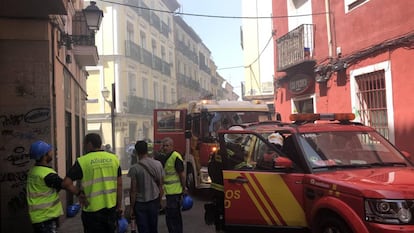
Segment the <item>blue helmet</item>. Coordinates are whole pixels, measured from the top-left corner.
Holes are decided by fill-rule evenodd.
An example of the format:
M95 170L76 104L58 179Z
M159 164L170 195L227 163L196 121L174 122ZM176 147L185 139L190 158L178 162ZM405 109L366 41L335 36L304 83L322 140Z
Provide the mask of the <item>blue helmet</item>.
M126 218L122 217L118 219L118 231L116 232L121 233L126 233L128 228L128 222Z
M77 216L75 215L79 212L80 208L80 204L75 204L71 205L68 205L67 208L67 217L72 217Z
M32 144L30 148L30 158L35 160L39 160L52 149L52 146L45 142L40 140L33 143Z
M185 195L183 196L182 205L182 209L183 211L190 210L192 208L193 204L193 200L189 195Z

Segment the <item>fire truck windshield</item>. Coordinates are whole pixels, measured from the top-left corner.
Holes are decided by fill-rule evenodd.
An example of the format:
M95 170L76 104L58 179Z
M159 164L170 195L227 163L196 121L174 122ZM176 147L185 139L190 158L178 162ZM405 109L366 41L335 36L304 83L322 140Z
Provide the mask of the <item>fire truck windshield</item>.
M209 119L208 131L211 136L216 136L216 132L220 129L227 129L233 125L246 123L262 121L269 120L270 118L269 112L253 112L244 111L240 112L230 111L222 111L220 112L208 112L208 116L207 119Z
M388 142L376 132L328 132L302 133L299 138L299 142L304 152L306 159L313 169L330 168L342 168L362 166L362 167L381 166L405 166L409 164L409 161Z

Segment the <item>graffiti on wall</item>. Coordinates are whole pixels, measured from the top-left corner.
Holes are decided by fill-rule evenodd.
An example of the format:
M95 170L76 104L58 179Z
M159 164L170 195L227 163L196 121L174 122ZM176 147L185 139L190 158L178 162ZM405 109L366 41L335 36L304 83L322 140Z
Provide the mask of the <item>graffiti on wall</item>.
M26 198L26 186L27 174L33 163L30 159L29 152L29 145L35 140L43 138L50 138L50 126L49 122L50 118L50 108L35 108L22 113L16 113L0 114L0 162L1 160L0 184L7 195L3 195L8 199L2 199L1 201L6 204L9 210L15 212L23 209L27 207Z
M46 121L50 118L50 109L48 108L35 108L23 114L18 114L0 115L0 123L3 127L12 126L17 126L23 123L38 123Z

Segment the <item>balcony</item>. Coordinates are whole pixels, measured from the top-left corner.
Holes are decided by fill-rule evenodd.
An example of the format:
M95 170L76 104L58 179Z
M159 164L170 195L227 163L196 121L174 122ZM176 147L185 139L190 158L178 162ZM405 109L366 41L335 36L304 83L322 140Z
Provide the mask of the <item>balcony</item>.
M165 75L170 76L171 76L171 65L157 56L153 55L152 53L138 45L132 41L126 39L125 44L125 56L145 65L150 68L158 71Z
M159 31L161 31L161 22L160 18L156 13L152 12L151 11L150 20L150 24Z
M169 25L164 22L161 22L161 26L160 30L161 34L162 34L166 37L168 38L170 32L170 28Z
M142 62L142 63L148 67L152 68L153 67L153 63L152 54L151 52L143 48L141 48Z
M153 100L148 99L131 95L129 95L128 98L128 107L127 109L128 113L135 114L139 114L151 116L153 113L153 109L156 108L164 108L168 107L168 105L164 103Z
M72 35L73 41L74 39L73 47L72 51L76 60L80 66L95 66L98 64L98 60L99 60L97 47L95 45L95 38L93 34L89 35Z
M141 57L141 47L137 45L137 44L132 41L128 40L126 40L125 43L125 56L130 58L138 62L142 62Z
M305 63L316 63L313 59L314 39L314 30L312 24L304 24L277 39L277 68L278 72L288 71L289 69Z
M69 35L72 45L72 50L75 58L77 62L80 66L96 66L99 60L97 47L95 45L95 36L93 30L88 29L84 15L81 11L77 11L73 19L72 24L72 31L73 35Z
M164 61L162 61L162 71L161 71L164 75L171 76L171 65L168 63Z
M204 63L200 63L199 66L200 69L209 74L211 74L211 69Z
M180 52L189 59L196 64L198 63L198 59L197 54L193 51L182 41L177 40L175 43L176 45L177 50Z
M153 55L152 56L152 68L160 72L162 71L162 59L157 56Z

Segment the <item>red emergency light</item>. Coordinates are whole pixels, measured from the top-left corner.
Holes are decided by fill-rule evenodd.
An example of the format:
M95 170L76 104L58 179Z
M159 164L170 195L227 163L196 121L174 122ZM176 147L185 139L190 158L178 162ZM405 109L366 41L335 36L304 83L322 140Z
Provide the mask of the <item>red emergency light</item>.
M333 120L342 121L350 121L355 119L355 114L351 113L301 113L299 114L291 114L289 118L292 121L312 121L323 120L330 121L328 120L335 121Z

